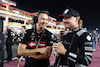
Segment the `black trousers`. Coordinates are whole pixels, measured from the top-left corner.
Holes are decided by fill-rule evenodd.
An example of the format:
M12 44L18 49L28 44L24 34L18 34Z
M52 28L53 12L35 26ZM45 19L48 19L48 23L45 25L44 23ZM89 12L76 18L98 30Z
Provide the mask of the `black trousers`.
M25 64L25 66L23 67L49 67L49 65L50 65L48 61L46 62L45 62L41 60L40 61L36 59L33 60L33 58L27 58ZM35 61L34 62L34 60L35 60Z
M4 57L0 57L0 67L3 67L4 63L3 60L4 62Z
M12 41L6 41L6 45L7 53L7 61L11 61L12 57L12 47L11 49L12 45Z
M2 50L0 50L0 67L3 67L4 63L3 60L4 62L4 51ZM0 43L0 45L1 45L1 44Z

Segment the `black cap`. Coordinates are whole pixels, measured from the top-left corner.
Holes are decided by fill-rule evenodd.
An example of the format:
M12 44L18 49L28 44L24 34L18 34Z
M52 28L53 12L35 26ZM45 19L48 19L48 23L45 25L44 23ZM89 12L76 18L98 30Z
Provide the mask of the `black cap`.
M73 16L76 17L80 17L80 16L79 12L71 8L67 9L63 12L63 14L58 16L58 19L63 19L65 17L69 17Z

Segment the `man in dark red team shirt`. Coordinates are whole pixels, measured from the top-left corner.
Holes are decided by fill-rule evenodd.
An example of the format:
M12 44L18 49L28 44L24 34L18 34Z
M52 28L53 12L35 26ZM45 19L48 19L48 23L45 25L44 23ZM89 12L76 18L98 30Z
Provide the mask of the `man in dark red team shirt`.
M25 35L21 41L21 42L18 48L18 55L21 56L27 56L26 63L25 62L25 67L48 67L50 63L49 62L49 58L51 54L52 49L53 39L54 35L53 37L52 33L45 29L46 25L47 25L49 16L48 17L48 12L46 11L39 11L37 16L38 18L37 24L36 28L34 28L30 29L25 32Z

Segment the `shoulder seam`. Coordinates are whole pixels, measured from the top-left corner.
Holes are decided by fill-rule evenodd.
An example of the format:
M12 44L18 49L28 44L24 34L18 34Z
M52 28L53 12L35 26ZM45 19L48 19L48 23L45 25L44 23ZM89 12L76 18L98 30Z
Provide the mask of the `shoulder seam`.
M75 33L80 37L83 33L87 32L88 31L81 29L83 30L81 30Z

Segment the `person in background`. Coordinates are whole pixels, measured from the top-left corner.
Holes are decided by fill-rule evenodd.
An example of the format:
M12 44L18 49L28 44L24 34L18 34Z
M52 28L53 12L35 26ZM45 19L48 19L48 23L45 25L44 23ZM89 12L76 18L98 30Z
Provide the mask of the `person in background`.
M79 12L71 8L69 8L65 10L63 14L58 16L59 19L63 19L63 22L65 26L65 28L68 28L69 30L68 32L63 35L62 42L56 43L53 44L53 51L59 54L59 55L56 60L55 65L55 67L60 67L58 66L65 67L84 67L89 66L92 59L92 39L90 35L87 31L86 29L82 28L81 27L79 24L81 21Z
M12 42L13 40L13 45L18 45L19 44L18 40L18 36L17 32L15 32L13 33L13 37Z
M21 40L24 36L24 32L26 31L26 27L24 26L21 27L21 32L18 37L18 41L21 42ZM17 67L19 67L21 61L21 57L23 58L23 56L18 56L16 57L18 57L17 62Z
M7 26L6 33L5 32L6 43L7 55L7 61L5 62L9 63L12 59L12 48L11 48L13 43L12 42L13 32L10 28L10 26Z
M93 30L92 38L93 40L93 51L95 51L95 49L98 39L98 32L97 34L96 30Z

